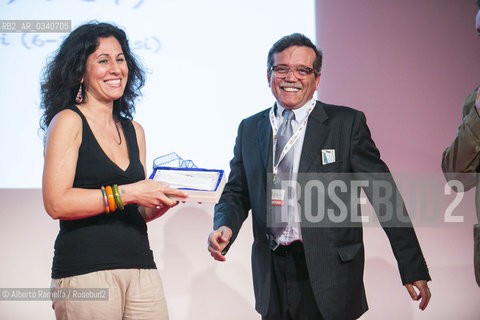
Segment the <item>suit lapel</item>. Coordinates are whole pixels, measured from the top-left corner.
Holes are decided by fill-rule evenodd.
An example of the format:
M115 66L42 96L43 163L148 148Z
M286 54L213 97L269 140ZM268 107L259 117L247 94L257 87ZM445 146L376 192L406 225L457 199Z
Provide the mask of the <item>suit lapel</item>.
M305 135L299 167L299 172L308 172L309 168L316 157L320 154L323 143L328 133L328 127L326 123L328 116L326 113L322 102L317 101L316 105L309 117L306 129Z
M272 133L271 126L269 118L269 113L270 109L267 109L264 113L263 117L257 124L257 138L259 143L262 160L265 170L269 169L268 168L268 159L270 159L269 155L270 155L271 151Z

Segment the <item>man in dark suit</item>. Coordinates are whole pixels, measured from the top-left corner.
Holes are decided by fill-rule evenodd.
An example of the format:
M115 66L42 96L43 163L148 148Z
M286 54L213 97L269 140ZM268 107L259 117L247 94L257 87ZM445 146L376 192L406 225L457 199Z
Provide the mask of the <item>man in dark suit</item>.
M376 205L386 195L376 195L372 186L377 178L396 191L395 185L371 138L364 114L351 108L329 105L315 100L314 95L320 80L322 54L309 39L300 34L293 34L276 41L268 55L268 82L276 101L274 106L243 120L239 127L228 182L215 209L214 230L209 237L209 251L215 260L225 261L225 254L235 239L250 209L252 210L254 242L252 249L252 268L257 311L266 319L357 319L367 310L363 281L364 255L361 223L355 217L358 202L352 201L352 195L358 195L359 189L352 190L353 173L362 179L357 185L361 185L376 210L377 216L386 218L381 221L397 259L402 281L413 300L421 300L420 309L425 309L431 296L427 283L430 278L424 258L402 201L394 197L388 200L392 206ZM302 190L328 190L328 197L322 192L302 193ZM397 208L396 213L388 212L387 208ZM339 191L335 197L330 194Z

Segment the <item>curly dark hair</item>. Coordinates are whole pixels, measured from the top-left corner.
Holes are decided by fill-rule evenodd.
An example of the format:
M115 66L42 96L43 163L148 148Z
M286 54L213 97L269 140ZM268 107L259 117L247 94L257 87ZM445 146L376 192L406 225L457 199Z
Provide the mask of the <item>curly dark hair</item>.
M113 102L113 115L115 119L132 119L135 111L134 101L141 94L140 90L145 84L145 72L130 49L125 32L121 29L111 24L94 21L78 27L68 35L56 52L53 58L45 67L41 86L41 109L45 109L40 121L40 128L45 131L55 115L75 103L75 98L81 84L81 80L85 72L87 59L98 47L100 38L115 37L120 44L128 67L128 77L126 86L122 97Z
M294 46L303 46L311 48L315 51L316 57L313 63L313 68L315 72L315 76L319 76L322 63L322 53L312 42L309 38L302 34L298 33L294 33L283 37L276 42L271 48L268 53L267 62L268 72L271 73L271 68L273 65L274 59L273 55L276 53L279 53L288 48Z

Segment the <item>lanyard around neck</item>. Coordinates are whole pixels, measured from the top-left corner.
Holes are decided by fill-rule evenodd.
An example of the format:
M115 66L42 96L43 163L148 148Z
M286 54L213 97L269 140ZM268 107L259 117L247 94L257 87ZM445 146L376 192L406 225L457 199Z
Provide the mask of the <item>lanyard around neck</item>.
M277 144L278 136L278 132L279 126L278 128L277 120L275 114L274 105L270 110L270 121L272 129L273 136L272 141L273 154L272 158L273 164L273 181L275 182L278 171L278 167L280 163L296 142L299 138L302 132L306 126L309 115L313 109L316 102L313 98L310 103L307 107L307 113L305 118L292 136L289 140L285 145L282 151L278 160L277 164L275 164L275 159Z

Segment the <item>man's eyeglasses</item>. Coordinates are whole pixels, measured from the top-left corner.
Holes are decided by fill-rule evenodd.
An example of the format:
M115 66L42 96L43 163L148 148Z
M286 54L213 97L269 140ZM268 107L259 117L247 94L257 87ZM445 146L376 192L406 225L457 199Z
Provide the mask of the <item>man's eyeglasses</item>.
M292 71L295 77L299 79L304 79L307 77L311 74L315 72L315 70L311 68L304 66L299 67L292 69L289 67L281 65L275 65L277 66L272 66L270 69L277 78L286 78L290 71Z

